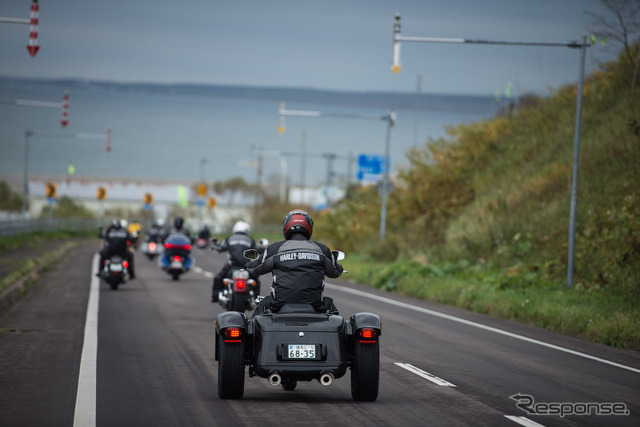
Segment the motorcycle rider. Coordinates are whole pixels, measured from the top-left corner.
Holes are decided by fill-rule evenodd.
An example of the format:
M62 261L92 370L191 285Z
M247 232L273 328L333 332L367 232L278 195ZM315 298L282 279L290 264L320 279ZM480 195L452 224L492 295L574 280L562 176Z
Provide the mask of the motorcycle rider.
M174 224L172 228L168 230L165 236L165 240L170 234L176 233L180 233L185 235L193 242L194 240L190 233L189 229L184 226L184 218L180 216L177 216L174 220Z
M169 237L173 234L181 234L187 237L193 245L194 239L190 233L189 229L184 226L184 217L178 216L174 219L174 223L173 227L168 230L164 236L163 241L166 248L166 242ZM169 250L165 250L162 255L161 261L163 268L168 267L169 263L169 254L173 251ZM188 269L190 268L192 262L192 258L190 254L186 256L185 263L185 268Z
M216 238L212 239L212 250L216 250L220 252L228 251L227 261L218 274L214 277L212 289L212 297L211 302L218 302L219 298L219 293L224 289L224 278L228 277L229 272L234 268L242 268L247 263L247 259L243 255L244 250L249 249L258 249L258 244L249 236L250 225L243 221L239 221L234 224L232 231L233 234L229 236L220 244ZM260 283L257 276L251 275L251 278L256 281L255 289L258 296L260 292Z
M261 257L248 263L245 267L250 273L258 276L272 271L273 281L269 295L262 299L254 312L254 316L267 310L278 311L285 303L309 303L319 312L328 310L338 313L332 299L322 295L324 288L324 277L337 278L342 274L343 268L336 260L328 247L321 243L310 240L313 230L313 221L309 214L303 210L296 209L286 215L283 222L283 233L285 240L269 245Z
M115 255L121 256L124 260L128 261L128 268L130 279L135 279L134 264L134 256L132 252L128 250L132 237L126 228L122 226L121 221L114 219L106 231L100 233L99 237L103 238L105 243L103 248L100 252L100 271L95 275L99 276L102 268L104 266L105 260Z

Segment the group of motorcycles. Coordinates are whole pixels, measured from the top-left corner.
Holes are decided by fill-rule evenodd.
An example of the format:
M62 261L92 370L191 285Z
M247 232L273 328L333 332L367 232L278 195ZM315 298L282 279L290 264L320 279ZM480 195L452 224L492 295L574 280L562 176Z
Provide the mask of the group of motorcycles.
M293 391L299 382L316 380L323 386L330 386L334 380L343 377L350 368L351 392L354 401L375 401L378 395L379 383L379 340L383 324L377 314L366 312L355 313L346 320L335 312L317 312L310 304L286 304L276 314L270 311L248 318L245 311L254 309L259 298L256 283L245 269L233 267L224 281L224 288L219 295L219 303L226 311L218 315L215 321L215 359L218 363L218 394L220 399L241 399L244 394L245 371L252 377L266 378L270 384L289 392ZM175 281L195 264L191 253L192 239L182 233L172 233L164 238L147 234L139 246L141 251L150 261L158 257L158 263ZM101 276L114 289L128 280L127 261L121 257L111 257L102 268ZM210 239L203 236L194 241L200 249L208 246ZM255 259L260 255L256 249L249 249L244 252L247 259ZM336 260L344 260L344 252L332 251ZM269 242L263 239L259 243L265 249Z

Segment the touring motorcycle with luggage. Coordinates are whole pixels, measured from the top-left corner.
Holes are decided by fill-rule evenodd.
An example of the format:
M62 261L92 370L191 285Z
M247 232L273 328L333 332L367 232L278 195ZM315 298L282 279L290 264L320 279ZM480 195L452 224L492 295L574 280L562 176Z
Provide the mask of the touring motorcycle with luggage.
M280 385L285 391L293 391L299 381L317 380L324 386L330 386L334 380L343 377L350 368L352 398L356 401L373 401L377 399L379 384L379 345L382 323L378 314L366 312L355 313L347 320L333 311L318 312L309 304L286 304L277 312L267 311L249 318L242 312L230 311L219 314L215 322L215 359L218 363L218 394L221 399L241 399L244 393L245 366L250 377L256 376L267 379L274 386ZM244 255L253 260L257 255L256 250L247 250ZM338 260L344 259L344 253L335 250L334 255Z
M171 276L173 280L179 280L180 276L188 271L192 268L194 262L191 253L191 239L186 235L179 233L172 233L166 238L164 245L164 252L159 260L162 268Z

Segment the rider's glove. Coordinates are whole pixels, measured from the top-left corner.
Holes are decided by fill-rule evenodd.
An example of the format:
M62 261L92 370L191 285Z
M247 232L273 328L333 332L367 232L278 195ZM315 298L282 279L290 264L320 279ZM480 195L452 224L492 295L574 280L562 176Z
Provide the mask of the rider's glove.
M336 262L336 268L339 273L342 274L343 270L344 271L343 267L340 263Z

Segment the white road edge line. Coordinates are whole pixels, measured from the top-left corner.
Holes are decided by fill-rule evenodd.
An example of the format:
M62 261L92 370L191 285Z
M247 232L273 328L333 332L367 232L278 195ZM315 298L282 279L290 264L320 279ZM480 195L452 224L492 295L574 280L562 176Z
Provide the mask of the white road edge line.
M99 258L99 254L94 254L92 266L91 281L87 310L82 353L81 358L73 426L76 427L95 427L96 423L96 394L97 376L98 316L100 284L100 279L95 276L98 268Z
M383 302L400 307L449 320L463 324L510 337L577 356L620 368L640 374L640 369L635 368L580 352L572 350L534 339L499 329L474 322L428 309L393 300L391 299L345 287L334 284L326 283L325 286L330 289L340 291Z
M518 424L528 427L543 427L545 426L534 421L522 416L518 416L504 415L506 418Z
M455 387L457 386L453 384L434 375L424 371L412 365L407 363L403 363L395 362L395 366L396 365L406 370L424 378L440 386Z

